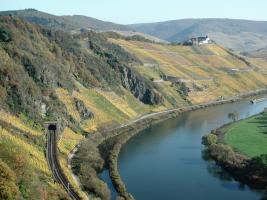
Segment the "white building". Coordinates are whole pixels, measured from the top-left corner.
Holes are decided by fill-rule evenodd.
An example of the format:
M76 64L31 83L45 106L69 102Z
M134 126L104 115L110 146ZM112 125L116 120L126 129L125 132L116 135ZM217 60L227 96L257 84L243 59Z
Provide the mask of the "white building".
M200 45L204 44L208 44L212 42L211 41L209 37L207 36L205 37L198 37L198 44Z
M188 46L197 45L202 45L211 43L211 39L207 36L203 37L198 37L192 38L188 40L185 42L184 41L184 45L190 45Z

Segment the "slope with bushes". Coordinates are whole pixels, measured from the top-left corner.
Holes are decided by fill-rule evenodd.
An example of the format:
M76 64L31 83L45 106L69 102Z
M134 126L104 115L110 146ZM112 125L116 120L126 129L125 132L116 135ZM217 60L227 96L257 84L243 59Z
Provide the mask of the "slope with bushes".
M53 183L52 176L45 159L45 143L46 139L43 123L48 120L57 120L60 125L60 134L62 138L59 144L60 160L64 171L74 184L76 182L72 178L70 170L67 165L67 154L83 139L83 135L117 125L151 110L158 108L157 104L161 104L165 100L152 82L144 78L129 66L130 63L139 63L140 61L117 45L108 42L106 38L93 32L88 32L78 35L74 35L61 31L53 31L26 22L18 18L12 17L0 17L0 107L1 115L0 119L1 135L1 162L3 162L3 168L10 168L10 184L5 191L4 197L14 199L18 198L27 199L69 199L62 187ZM14 197L9 197L9 191L14 191ZM16 176L14 180L12 173Z

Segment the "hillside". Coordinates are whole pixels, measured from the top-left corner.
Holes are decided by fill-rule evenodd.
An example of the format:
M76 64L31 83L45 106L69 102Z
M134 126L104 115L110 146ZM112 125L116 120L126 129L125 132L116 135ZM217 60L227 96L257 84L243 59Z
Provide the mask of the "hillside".
M267 60L267 47L260 49L258 49L258 50L246 53L244 53L244 55L254 58L261 58Z
M68 199L68 196L60 186L53 183L52 176L45 159L44 152L46 137L44 133L43 123L48 120L57 120L60 124L60 131L62 138L59 145L60 157L63 169L71 181L75 183L67 166L67 155L83 137L92 132L115 126L137 116L155 109L159 109L164 99L153 83L145 79L128 66L132 63L139 63L140 61L116 45L111 44L102 36L93 32L87 32L76 36L60 31L52 31L26 22L14 17L0 17L0 110L1 114L0 121L0 145L1 160L0 167L7 168L11 171L10 180L11 186L7 185L3 199L17 199L16 197L27 199ZM14 189L14 193L8 192Z
M80 31L80 29L90 29L98 31L116 30L127 31L133 30L131 28L123 25L115 24L116 23L102 21L97 19L85 16L78 15L68 16L58 16L50 14L33 9L27 9L25 10L3 11L0 12L0 16L8 16L10 15L18 17L23 19L31 23L33 23L41 25L47 28L58 29L56 30L73 31Z
M140 35L153 41L166 43L167 42L182 42L192 37L208 35L217 43L223 46L235 50L233 51L250 52L266 47L267 39L267 22L263 21L236 20L234 19L189 19L175 20L163 22L126 25L122 25L110 22L100 20L90 17L80 15L64 16L58 16L50 14L33 9L24 9L26 10L4 11L0 11L0 16L15 16L23 19L31 23L37 24L47 28L66 31L73 33L78 33L85 30L92 30L101 32L104 31L115 31L125 36Z
M267 38L267 22L263 21L233 20L235 19L184 19L180 20L176 20L163 22L142 24L134 24L129 26L140 32L143 32L160 38L172 42L182 42L190 37L194 37L202 35L208 35L219 44L226 47L234 50L243 52L252 51L262 48L266 46Z
M257 88L266 86L267 82L266 78L267 68L266 63L254 59L246 60L246 58L239 56L228 50L218 45L214 44L190 47L177 45L171 45L155 44L137 41L130 41L110 39L113 43L118 44L134 55L145 64L132 66L144 76L156 82L162 91L168 91L168 94L175 93L176 88L187 87L186 98L188 100L193 104L215 99L219 98L223 98L247 91L248 90L253 90ZM173 80L177 79L178 83L174 84L163 80L166 76Z
M193 104L221 99L247 91L265 87L267 83L266 75L267 63L262 60L251 58L247 60L215 44L205 46L187 47L177 45L157 44L142 38L131 37L105 38L109 35L90 31L74 34L60 30L51 30L25 21L14 16L0 17L0 152L1 156L0 165L0 171L9 172L4 178L0 173L0 186L4 188L4 199L68 199L68 196L61 186L53 183L52 175L47 165L44 153L46 141L43 125L46 120L57 120L60 124L60 141L58 145L60 161L64 172L81 196L84 195L76 183L67 164L67 156L82 139L90 134L112 128L150 112L160 111L172 108L179 108ZM101 197L101 192L96 189L100 186L107 187L96 175L92 178L84 177L81 184L94 183L86 188L87 192ZM85 166L84 170L89 169Z

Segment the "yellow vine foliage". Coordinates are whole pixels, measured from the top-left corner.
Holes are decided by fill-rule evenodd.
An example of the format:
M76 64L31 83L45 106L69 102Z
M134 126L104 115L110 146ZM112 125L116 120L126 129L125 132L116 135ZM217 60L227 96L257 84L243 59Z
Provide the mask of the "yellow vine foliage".
M39 149L21 138L18 136L9 132L1 127L0 128L0 138L2 139L6 139L10 141L15 145L13 146L18 146L27 152L30 156L30 157L29 161L31 166L36 169L47 175L50 175L50 171L49 171L48 167L44 154L44 152Z
M35 130L29 127L19 118L6 112L2 110L0 110L0 120L1 120L21 130L34 136L38 136L42 135L42 132Z
M80 117L80 116L75 106L75 103L73 98L68 92L68 91L62 88L58 88L55 90L57 95L61 102L63 102L63 103L66 107L68 112L75 120L79 122L81 120Z
M58 143L58 147L60 152L62 153L66 156L75 148L75 146L85 137L81 135L76 133L69 128L67 126L64 130Z
M187 46L175 45L157 44L138 41L134 41L119 39L108 39L112 42L121 46L141 60L145 64L142 66L132 66L144 76L150 79L160 80L160 74L162 73L168 76L173 76L182 79L186 81L186 85L190 90L188 98L193 103L202 103L218 99L218 98L222 97L226 98L230 96L237 95L244 92L265 87L267 84L267 66L266 61L259 59L246 58L251 64L250 66L237 56L233 56L225 49L217 44L213 44L198 46ZM161 89L165 91L168 96L177 99L176 91L175 87L169 87L159 82L158 84ZM165 102L165 107L171 107L171 103ZM196 85L200 89L196 89Z

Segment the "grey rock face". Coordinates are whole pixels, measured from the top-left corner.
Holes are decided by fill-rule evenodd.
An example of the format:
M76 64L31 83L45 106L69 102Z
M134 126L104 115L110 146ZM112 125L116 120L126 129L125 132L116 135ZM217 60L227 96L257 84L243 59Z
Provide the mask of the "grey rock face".
M75 105L79 113L81 118L84 120L89 119L94 117L94 113L86 107L82 101L78 99L75 99Z
M153 90L152 86L149 85L145 83L145 81L140 77L134 73L134 71L129 68L121 66L120 68L122 85L127 89L130 90L133 95L138 99L145 104L151 104L149 105L159 104L163 102L163 98L157 93Z

